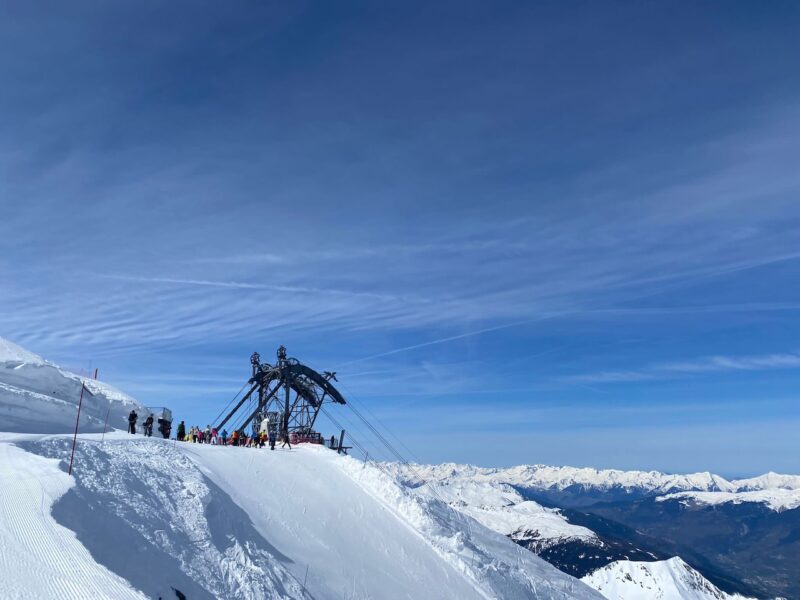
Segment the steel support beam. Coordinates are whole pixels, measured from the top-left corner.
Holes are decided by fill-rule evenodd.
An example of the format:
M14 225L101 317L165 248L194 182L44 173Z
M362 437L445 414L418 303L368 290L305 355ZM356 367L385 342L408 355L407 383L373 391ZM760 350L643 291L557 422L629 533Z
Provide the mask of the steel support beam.
M253 386L228 414L215 428L220 431L229 420L239 409L245 403L255 390L259 388L259 383L253 384Z

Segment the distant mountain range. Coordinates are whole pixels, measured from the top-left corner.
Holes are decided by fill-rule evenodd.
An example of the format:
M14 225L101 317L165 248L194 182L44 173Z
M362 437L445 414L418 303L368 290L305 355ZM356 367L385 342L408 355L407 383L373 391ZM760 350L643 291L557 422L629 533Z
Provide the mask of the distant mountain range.
M438 496L456 508L509 537L571 575L584 578L618 561L656 562L679 557L724 593L764 598L782 597L800 599L800 490L800 476L769 473L754 478L731 480L708 472L683 475L650 472L532 465L502 469L453 464L431 465L411 465L387 464L399 480L426 496Z
M478 482L503 483L518 489L535 491L543 497L550 497L565 505L585 505L594 503L593 497L600 497L603 501L626 500L652 496L662 496L684 492L727 492L733 494L760 491L779 491L790 492L800 498L800 475L783 475L771 473L748 479L732 480L707 472L688 474L668 474L655 471L625 471L621 470L527 465L508 468L486 468L449 463L438 465L415 465L398 469L398 474L412 485L425 481L434 481L441 484L461 479L467 479ZM741 501L750 501L746 496L740 496Z

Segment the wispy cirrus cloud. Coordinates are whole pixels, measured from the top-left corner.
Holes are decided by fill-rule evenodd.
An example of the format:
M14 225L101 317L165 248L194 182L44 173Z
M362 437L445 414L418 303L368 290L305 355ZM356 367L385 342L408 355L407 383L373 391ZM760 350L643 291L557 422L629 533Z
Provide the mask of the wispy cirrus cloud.
M669 378L689 375L738 371L758 371L780 369L800 369L800 353L772 353L774 354L739 356L707 356L690 360L653 363L633 370L604 371L566 376L560 379L565 382L607 384L635 382Z
M179 286L193 286L247 290L262 290L288 294L325 295L331 295L366 298L381 300L412 302L429 302L424 299L411 296L403 296L327 288L319 288L285 285L273 285L265 283L253 283L234 281L224 281L193 279L186 279L170 277L159 277L107 274L101 274L100 277L132 282L162 284L173 284Z
M737 357L723 356L713 356L685 362L672 362L659 364L653 369L664 372L689 373L700 373L726 371L783 369L800 368L800 353L777 353L757 356L741 356Z

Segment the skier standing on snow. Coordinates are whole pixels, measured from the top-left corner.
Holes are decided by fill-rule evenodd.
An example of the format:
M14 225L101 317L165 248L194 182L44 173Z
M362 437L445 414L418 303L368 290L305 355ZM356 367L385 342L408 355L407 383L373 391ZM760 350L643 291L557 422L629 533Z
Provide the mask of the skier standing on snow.
M283 440L282 449L286 447L287 443L289 446L290 451L292 449L289 436L288 428L289 427L285 426L282 434L283 436Z
M132 409L128 417L128 421L129 425L128 431L131 435L136 433L136 424L138 417L136 411Z
M269 436L269 418L265 417L261 422L259 430L260 447L264 447L265 443Z
M270 449L273 450L275 449L276 439L276 435L274 431L270 430L268 434Z
M177 438L179 441L183 441L186 436L185 424L184 421L181 421L178 426L177 431Z
M152 437L152 433L154 420L152 413L146 419L143 424L144 430L144 435L147 437Z
M223 429L221 433L222 445L227 445L228 433L226 429Z

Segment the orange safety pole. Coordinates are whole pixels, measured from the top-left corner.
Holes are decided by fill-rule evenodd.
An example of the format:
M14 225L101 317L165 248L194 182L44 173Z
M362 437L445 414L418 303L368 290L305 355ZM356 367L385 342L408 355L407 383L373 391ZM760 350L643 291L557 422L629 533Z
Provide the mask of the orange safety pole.
M84 391L84 384L81 380L81 390L80 394L78 410L77 414L75 430L73 438L73 442L69 467L68 474L71 475L73 464L76 442L77 434L79 425L79 421L82 404L82 400Z

